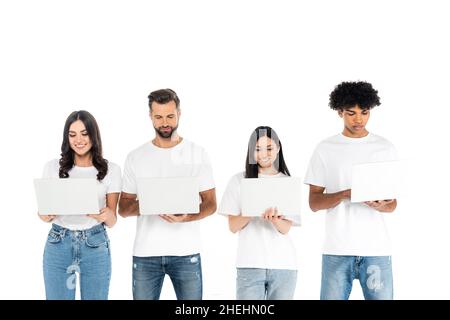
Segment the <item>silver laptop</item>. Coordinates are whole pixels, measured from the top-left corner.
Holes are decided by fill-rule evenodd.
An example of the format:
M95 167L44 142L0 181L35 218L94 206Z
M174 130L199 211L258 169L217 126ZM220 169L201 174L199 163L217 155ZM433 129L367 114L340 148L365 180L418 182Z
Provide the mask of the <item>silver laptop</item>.
M351 202L359 202L381 200L394 199L398 198L403 178L403 171L400 161L386 161L384 162L380 162L357 164L352 167L352 171Z
M99 213L98 187L98 183L96 179L69 179L50 178L46 179L34 179L34 184L38 208L39 215L82 215Z
M173 177L169 178L137 178L137 184L138 194L140 214L145 215L174 214L194 214L199 213L200 209L199 182L197 177Z
M301 188L302 182L300 178L292 177L284 177L280 178L255 178L243 179L241 182L241 194L242 216L261 216L269 207L277 207L279 212L280 213L285 216L299 216L301 212Z

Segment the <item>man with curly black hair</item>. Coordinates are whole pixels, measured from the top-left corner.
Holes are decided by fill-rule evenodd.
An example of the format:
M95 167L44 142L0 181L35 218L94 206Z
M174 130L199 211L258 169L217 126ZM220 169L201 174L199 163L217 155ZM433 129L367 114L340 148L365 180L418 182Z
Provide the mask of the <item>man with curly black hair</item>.
M388 140L367 131L366 127L372 108L381 104L378 93L369 82L343 82L336 86L330 95L329 105L343 120L344 128L342 133L326 139L319 143L312 156L305 178L305 183L310 185L309 203L312 211L327 210L326 221L326 233L322 259L321 299L349 299L354 279L359 279L365 299L393 299L393 288L390 239L384 221L384 215L395 210L397 203L396 199L373 201L362 203L350 203L352 165L361 163L397 160L397 153L395 148Z

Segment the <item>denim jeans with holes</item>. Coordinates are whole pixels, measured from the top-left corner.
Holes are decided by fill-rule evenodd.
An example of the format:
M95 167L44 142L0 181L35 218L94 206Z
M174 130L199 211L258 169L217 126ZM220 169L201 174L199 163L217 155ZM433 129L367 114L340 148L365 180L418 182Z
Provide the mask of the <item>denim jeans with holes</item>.
M164 279L166 274L170 277L172 283L178 300L202 300L202 281L201 258L199 254L184 256L169 256L133 257L133 268L132 272L133 282L132 286L133 290L133 298L136 300L159 300Z

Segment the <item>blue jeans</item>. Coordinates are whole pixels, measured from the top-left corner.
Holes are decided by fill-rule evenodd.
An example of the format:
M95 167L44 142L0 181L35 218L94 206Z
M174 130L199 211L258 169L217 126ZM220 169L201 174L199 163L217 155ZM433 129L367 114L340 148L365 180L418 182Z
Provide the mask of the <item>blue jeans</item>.
M237 268L236 299L239 300L292 300L295 291L297 278L297 271L295 270L269 269L255 268Z
M354 279L359 279L365 300L393 300L393 281L391 260L391 256L351 256L329 255L323 255L322 260L321 300L348 300L352 289L352 283Z
M44 252L43 261L43 270L46 294L46 298L50 300L74 300L76 288L76 273L78 273L80 278L81 299L86 300L107 300L108 296L111 273L111 261L109 241L105 228L103 224L97 225L89 229L80 231L73 231L54 224L53 224L48 236Z
M132 273L133 281L133 296L134 300L157 300L159 299L164 279L166 274L170 277L178 300L202 300L202 281L201 258L199 254L184 256L163 256L141 257L133 256L133 269Z

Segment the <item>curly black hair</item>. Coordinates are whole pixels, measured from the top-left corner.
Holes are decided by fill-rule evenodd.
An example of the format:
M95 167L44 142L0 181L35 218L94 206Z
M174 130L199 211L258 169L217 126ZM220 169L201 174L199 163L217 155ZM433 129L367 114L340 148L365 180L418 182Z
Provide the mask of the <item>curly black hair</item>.
M329 104L330 108L334 110L342 110L346 109L351 108L357 105L362 109L371 109L376 106L380 105L380 99L378 95L378 91L374 89L370 83L362 81L356 82L343 82L336 86L330 95Z

